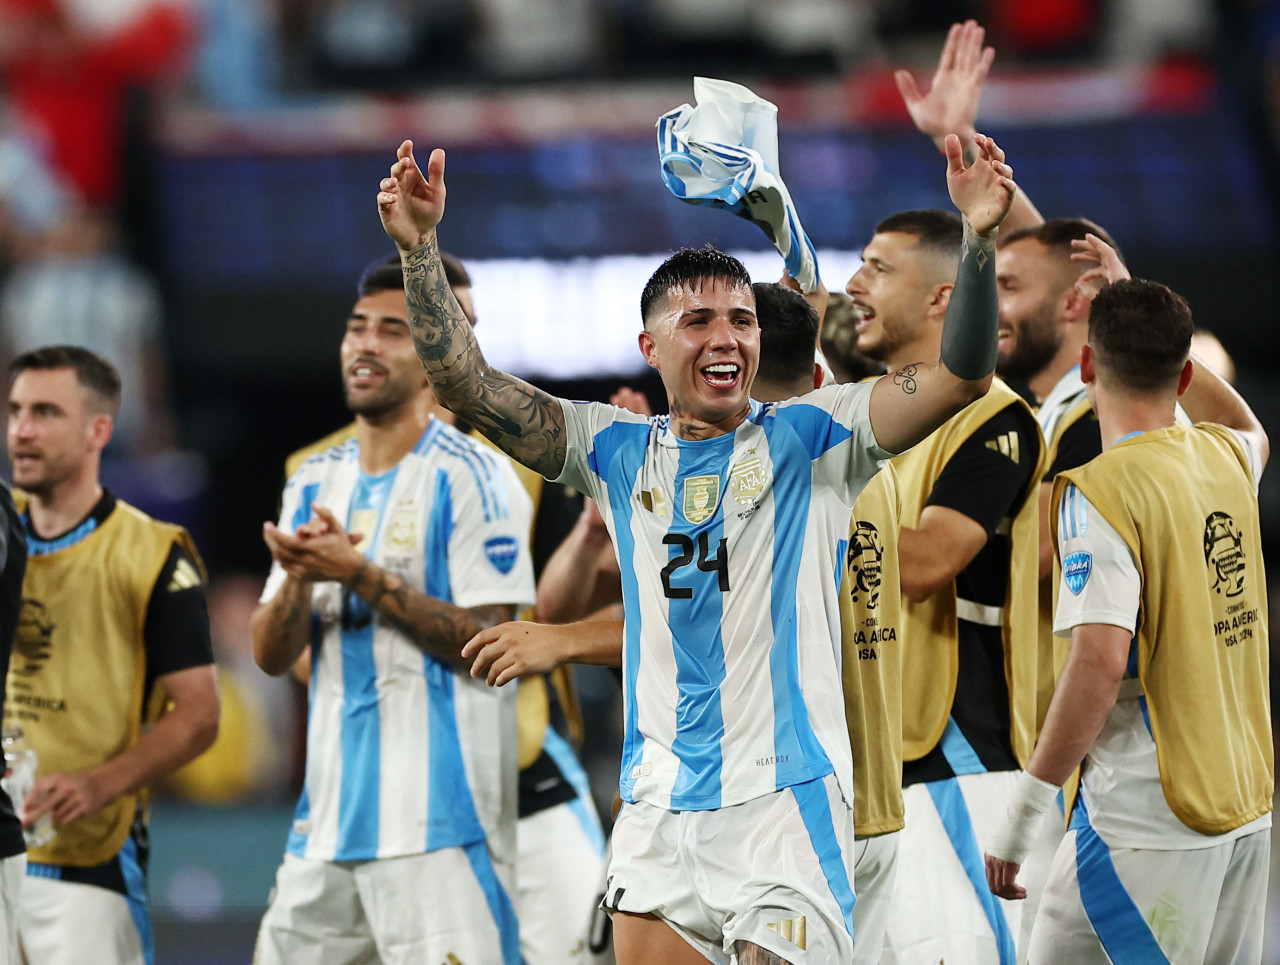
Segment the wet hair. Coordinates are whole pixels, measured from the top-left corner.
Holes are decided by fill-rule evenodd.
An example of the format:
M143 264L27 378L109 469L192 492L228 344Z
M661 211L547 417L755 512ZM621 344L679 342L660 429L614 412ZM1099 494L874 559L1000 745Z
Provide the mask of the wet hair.
M24 371L43 371L69 368L75 372L78 383L87 390L99 409L114 418L121 408L122 384L118 371L110 362L84 347L69 345L56 345L38 348L24 353L13 359L9 366L10 382Z
M1139 393L1152 393L1176 386L1189 353L1194 324L1188 302L1165 285L1143 279L1130 279L1107 285L1095 298L1091 307L1088 340L1100 369L1116 383Z
M1021 240L1032 239L1068 258L1075 250L1070 243L1074 240L1084 240L1086 233L1092 233L1114 249L1124 263L1123 254L1109 233L1098 224L1086 218L1076 217L1054 219L1033 227L1023 228L998 237L998 246L1003 247ZM1092 266L1083 262L1080 268L1081 273Z
M787 385L807 377L811 380L814 372L814 352L820 321L815 310L799 292L778 283L756 283L751 286L755 296L761 346L757 379L763 379L775 384Z
M963 224L961 218L954 213L936 209L922 209L896 213L882 220L875 228L875 234L891 232L904 233L915 237L920 247L958 260L963 239Z
M640 305L642 321L646 326L651 313L656 305L672 290L683 287L693 287L698 283L706 281L723 281L750 289L751 281L745 266L735 258L708 245L702 249L685 248L678 251L661 264L649 279L642 292Z
M394 254L370 264L361 275L357 287L357 297L362 298L383 291L405 289L400 254ZM452 287L470 287L472 283L469 274L460 260L448 252L440 252L440 257L448 284Z

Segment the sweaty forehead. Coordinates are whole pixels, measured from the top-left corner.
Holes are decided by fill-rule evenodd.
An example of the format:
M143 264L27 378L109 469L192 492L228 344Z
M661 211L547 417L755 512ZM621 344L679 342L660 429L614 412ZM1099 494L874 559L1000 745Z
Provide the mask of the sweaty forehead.
M672 286L655 302L651 311L651 319L664 315L678 316L683 313L707 308L727 311L745 309L755 313L755 297L750 285L728 279L711 277L695 279Z

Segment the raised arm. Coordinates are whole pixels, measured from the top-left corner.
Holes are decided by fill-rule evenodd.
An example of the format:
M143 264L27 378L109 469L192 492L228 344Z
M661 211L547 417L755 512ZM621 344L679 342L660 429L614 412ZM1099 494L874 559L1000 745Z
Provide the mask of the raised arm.
M1250 439L1259 456L1260 466L1264 469L1269 458L1269 438L1264 428L1248 404L1231 385L1193 354L1194 373L1180 401L1184 410L1193 422L1214 422L1234 429Z
M449 286L440 257L436 230L445 210L444 152L437 148L431 155L425 176L414 159L412 141L404 141L400 147L388 178L382 180L377 200L383 227L398 247L403 264L410 325L419 357L439 402L477 428L514 459L549 478L559 477L566 459L566 437L563 413L558 399L521 380L488 365Z
M953 25L949 31L940 56L938 65L927 93L921 93L911 72L902 68L894 72L894 78L909 114L918 130L930 137L941 153L947 134L955 134L960 138L966 164L970 164L979 156L975 145L976 123L983 86L995 55L994 47L984 47L985 31L974 19ZM1004 226L1007 232L1043 224L1044 218L1022 191L1018 190Z
M946 312L939 359L909 364L879 380L873 389L868 410L878 444L892 452L901 452L917 443L957 412L987 392L994 370L997 342L997 297L994 254L997 230L1008 211L1016 186L1003 154L994 141L978 133L979 160L967 168L962 164L960 138L949 134L946 141L948 191L965 220L960 263Z

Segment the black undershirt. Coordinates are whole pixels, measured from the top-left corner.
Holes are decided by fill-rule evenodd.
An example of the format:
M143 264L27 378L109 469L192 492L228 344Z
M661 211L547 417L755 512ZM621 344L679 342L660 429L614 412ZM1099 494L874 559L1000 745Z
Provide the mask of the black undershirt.
M951 508L980 524L988 535L987 542L970 563L955 576L957 598L988 606L1003 607L1007 595L1011 547L1008 535L997 532L1003 521L1016 515L1026 499L1041 446L1039 430L1032 415L1022 406L1013 403L987 421L956 451L939 476L926 504ZM987 771L1015 770L1019 767L1010 742L1009 700L1001 629L962 620L958 621L958 672L951 715ZM904 763L904 785L939 780L956 776L937 745L921 759ZM1012 457L1016 444L1017 462Z
M1081 466L1100 455L1102 451L1100 429L1096 413L1091 409L1065 430L1060 438L1053 462L1042 480L1049 483L1061 472Z

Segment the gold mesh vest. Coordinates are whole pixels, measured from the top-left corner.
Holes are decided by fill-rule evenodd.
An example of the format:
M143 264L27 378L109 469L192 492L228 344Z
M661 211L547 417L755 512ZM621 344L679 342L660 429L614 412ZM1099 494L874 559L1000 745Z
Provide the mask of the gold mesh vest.
M22 726L27 746L36 749L39 775L87 770L122 753L138 742L144 722L156 721L164 710L165 696L161 687L144 694L146 678L144 627L149 602L174 543L180 544L199 565L199 555L184 529L154 520L119 499L109 516L89 534L69 547L29 558L23 586L23 609L7 679L4 721ZM145 814L150 793L146 789L122 796L96 812L60 829L51 843L27 852L32 862L85 867L104 863L118 853L138 812Z
M887 462L868 484L855 502L848 538L840 600L843 655L843 685L854 764L854 803L856 835L862 837L893 832L905 826L902 788L902 652L899 573L897 552L900 510L896 472Z
M1052 525L1057 548L1057 507L1067 484L1073 483L1130 547L1141 577L1142 593L1137 634L1138 678L1146 698L1164 795L1173 813L1190 828L1208 835L1233 830L1271 810L1274 778L1268 675L1267 595L1260 544L1258 506L1245 455L1236 437L1226 428L1208 423L1153 430L1120 442L1087 465L1061 474L1055 482Z
M1008 521L1012 556L1003 623L1005 670L1010 700L1011 744L1018 761L1024 766L1033 748L1040 705L1049 698L1041 692L1044 662L1053 660L1048 642L1041 646L1036 637L1037 602L1038 500L1033 498L1044 472L1042 446L1039 452L1019 454L1021 459L1036 459L1027 489L1012 519ZM904 760L917 760L931 751L942 737L954 699L958 669L956 590L953 582L919 604L902 598L902 618L904 641L902 703ZM947 463L976 430L1012 404L1030 410L1025 401L997 377L987 394L957 414L915 447L892 460L899 477L902 527L917 528L931 492Z

